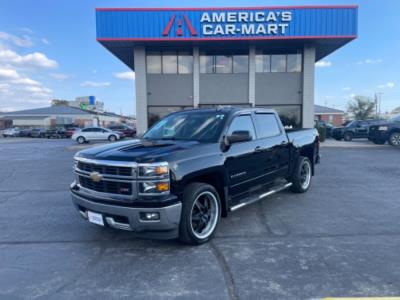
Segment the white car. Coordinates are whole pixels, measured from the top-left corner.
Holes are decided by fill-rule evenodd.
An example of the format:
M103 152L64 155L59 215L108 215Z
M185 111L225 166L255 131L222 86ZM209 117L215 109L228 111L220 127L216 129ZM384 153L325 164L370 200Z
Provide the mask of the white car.
M82 144L86 142L94 141L107 140L111 142L113 142L120 139L121 138L120 134L109 129L100 127L88 127L76 132L72 135L71 139L76 141L80 144Z
M4 137L15 137L19 136L20 130L19 128L9 128L2 131L3 138Z

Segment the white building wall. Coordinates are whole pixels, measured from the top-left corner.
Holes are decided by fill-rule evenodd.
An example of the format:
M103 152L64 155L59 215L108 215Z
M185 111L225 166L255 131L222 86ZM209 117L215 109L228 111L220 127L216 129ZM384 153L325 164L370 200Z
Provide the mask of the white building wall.
M315 47L311 46L304 46L303 65L303 103L302 116L303 128L314 128L314 91L315 69L315 56L316 54Z
M144 133L147 130L148 126L147 98L146 70L146 65L145 46L135 46L134 51L136 80L135 78L136 96L136 109L137 129L137 133L140 134Z

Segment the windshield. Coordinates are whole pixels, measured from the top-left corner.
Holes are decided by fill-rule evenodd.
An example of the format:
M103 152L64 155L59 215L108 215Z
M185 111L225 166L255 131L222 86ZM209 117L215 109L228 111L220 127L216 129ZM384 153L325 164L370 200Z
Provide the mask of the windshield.
M156 123L143 137L144 139L163 140L182 140L197 141L207 143L217 142L225 122L225 113L217 111L201 111L195 112L192 111L188 112L181 112L170 115Z

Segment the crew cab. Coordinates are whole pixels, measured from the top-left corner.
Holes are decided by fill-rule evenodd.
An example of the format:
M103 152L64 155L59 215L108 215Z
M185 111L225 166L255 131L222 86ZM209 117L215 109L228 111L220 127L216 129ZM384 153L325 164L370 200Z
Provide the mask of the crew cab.
M83 218L97 225L132 231L136 234L149 237L169 239L179 238L183 242L191 244L200 244L210 240L215 232L221 217L226 217L232 212L282 190L289 188L295 193L304 193L309 189L316 165L319 161L319 138L316 129L304 129L286 132L276 112L272 110L255 108L222 108L220 109L197 109L173 113L161 120L146 132L142 138L86 149L77 153L74 158L75 181L70 186L73 204Z
M376 144L385 144L387 140L391 145L396 146L400 146L400 116L398 116L387 122L383 122L378 125L370 126L369 133L369 139Z

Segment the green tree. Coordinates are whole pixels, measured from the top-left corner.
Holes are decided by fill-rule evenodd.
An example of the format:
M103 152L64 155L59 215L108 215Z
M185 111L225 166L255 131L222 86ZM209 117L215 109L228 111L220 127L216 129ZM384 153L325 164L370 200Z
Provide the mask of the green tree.
M347 109L348 113L354 117L354 119L359 120L365 120L370 118L373 117L374 112L375 108L375 103L372 99L372 98L364 96L355 96L353 100L349 101Z

